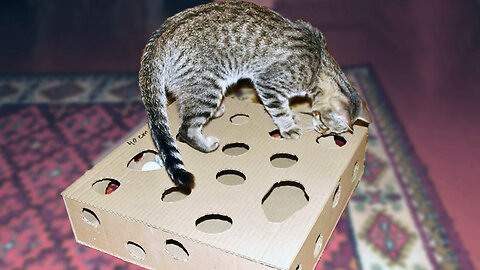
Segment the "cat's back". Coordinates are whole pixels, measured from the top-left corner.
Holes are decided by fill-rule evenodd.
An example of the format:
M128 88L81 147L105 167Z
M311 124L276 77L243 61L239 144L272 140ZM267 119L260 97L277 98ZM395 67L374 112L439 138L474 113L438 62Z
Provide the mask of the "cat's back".
M233 2L216 2L198 6L181 12L171 17L164 23L162 33L157 42L164 44L165 48L184 49L192 51L201 50L204 52L216 50L231 50L236 51L242 47L241 51L245 52L249 49L253 50L257 50L264 46L268 45L272 46L285 40L285 36L290 32L295 32L294 23L275 12L266 8L247 2Z
M220 28L225 31L229 29L236 30L235 27L255 26L263 28L267 31L278 32L284 28L291 28L291 22L272 10L248 2L238 1L227 1L225 2L215 2L187 9L169 18L165 23L167 27L164 32L166 36L173 34L180 36L193 36L199 33L211 32Z
M209 72L227 80L226 84L233 83L236 79L258 77L260 73L269 72L266 68L273 67L286 70L309 70L303 73L307 76L314 73L318 65L319 47L311 30L303 23L290 21L274 11L248 2L233 2L214 2L185 10L167 19L155 33L146 48L143 62L146 67L149 63L161 65L164 77L168 78L168 82L177 84L185 79L184 74Z

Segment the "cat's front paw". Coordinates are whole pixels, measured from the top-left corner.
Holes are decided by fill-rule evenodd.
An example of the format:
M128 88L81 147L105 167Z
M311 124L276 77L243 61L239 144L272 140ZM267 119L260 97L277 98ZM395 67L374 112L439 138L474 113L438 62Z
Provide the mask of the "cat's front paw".
M294 125L293 127L287 130L282 131L280 132L282 137L288 139L297 139L301 137L302 131L301 127Z
M297 113L293 113L292 118L295 124L299 124L301 120L301 118Z
M215 137L210 136L206 138L206 147L204 152L212 152L216 150L219 146L219 139Z

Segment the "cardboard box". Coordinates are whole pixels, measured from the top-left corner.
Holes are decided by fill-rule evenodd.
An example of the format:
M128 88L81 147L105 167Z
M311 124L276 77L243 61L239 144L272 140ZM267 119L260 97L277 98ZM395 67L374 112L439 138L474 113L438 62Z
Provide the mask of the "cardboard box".
M146 125L86 173L62 193L76 239L80 243L144 267L156 269L313 269L363 173L368 128L354 125L354 132L336 136L321 137L314 131L305 132L299 140L286 140L276 136L274 124L262 105L226 98L226 112L221 118L212 120L204 129L204 134L218 137L222 145L214 152L206 154L197 151L183 143L178 143L186 168L195 175L196 186L191 190L174 186L163 168L156 163L156 151ZM179 125L176 106L169 106L170 125L175 135ZM311 116L301 114L301 126L311 125Z

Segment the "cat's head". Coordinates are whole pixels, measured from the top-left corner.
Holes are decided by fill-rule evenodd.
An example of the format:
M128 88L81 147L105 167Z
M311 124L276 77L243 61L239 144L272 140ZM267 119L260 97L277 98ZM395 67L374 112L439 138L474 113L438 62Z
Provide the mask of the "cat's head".
M320 30L314 27L307 21L296 21L297 26L301 29L308 30L311 38L318 48L319 54L320 68L314 88L312 100L312 112L314 129L322 134L331 134L329 133L339 134L348 131L352 131L352 125L358 121L367 124L371 123L371 119L367 104L346 78L345 74L330 53L328 49L325 37Z
M320 90L317 96L313 98L312 108L313 122L313 126L316 131L322 134L338 134L349 131L353 131L352 127L354 123L363 124L367 124L371 123L371 117L366 103L356 90L351 86L342 71L342 75L329 75L326 73L322 73L317 86Z

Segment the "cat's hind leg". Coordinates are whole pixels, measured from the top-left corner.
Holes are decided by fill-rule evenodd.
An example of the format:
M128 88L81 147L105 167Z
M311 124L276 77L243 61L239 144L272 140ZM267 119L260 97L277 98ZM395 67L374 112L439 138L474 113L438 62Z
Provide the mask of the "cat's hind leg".
M179 129L178 139L185 142L195 149L205 153L215 151L219 146L219 140L215 137L210 136L206 138L202 133L203 126L218 112L222 100L222 96L218 96L211 94L213 95L203 95L200 97L192 97L178 104L182 123Z

